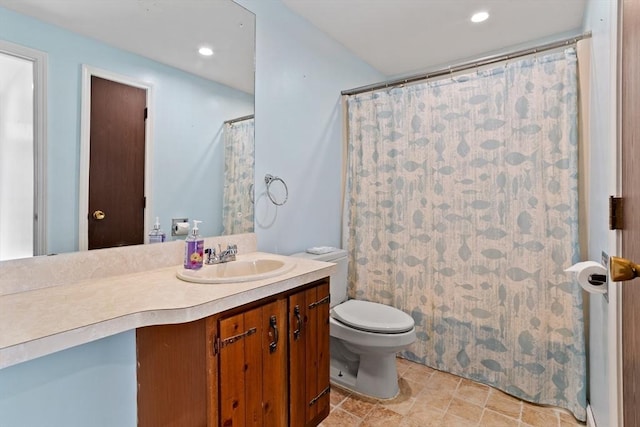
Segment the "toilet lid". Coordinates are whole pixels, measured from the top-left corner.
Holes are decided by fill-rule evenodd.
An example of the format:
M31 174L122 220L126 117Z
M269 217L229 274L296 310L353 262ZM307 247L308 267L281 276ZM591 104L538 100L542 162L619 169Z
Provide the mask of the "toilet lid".
M409 331L414 327L415 323L412 317L402 311L390 306L372 302L352 299L337 305L332 310L332 317L337 320L354 328L371 332L386 333L400 333Z

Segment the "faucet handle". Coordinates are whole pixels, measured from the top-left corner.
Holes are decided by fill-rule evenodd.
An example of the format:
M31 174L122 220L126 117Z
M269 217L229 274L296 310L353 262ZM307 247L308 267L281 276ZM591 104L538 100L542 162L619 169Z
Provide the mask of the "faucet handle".
M206 248L204 252L205 252L206 256L205 263L208 264L215 264L218 259L215 248Z

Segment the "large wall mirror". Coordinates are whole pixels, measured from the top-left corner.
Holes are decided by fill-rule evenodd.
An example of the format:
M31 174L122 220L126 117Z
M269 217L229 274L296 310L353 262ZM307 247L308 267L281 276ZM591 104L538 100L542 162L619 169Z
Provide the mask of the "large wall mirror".
M217 235L251 231L253 227L253 140L255 29L255 16L231 0L116 0L107 2L90 0L0 0L0 41L40 52L46 56L46 129L46 172L43 178L46 217L45 248L35 253L46 254L76 251L80 248L81 222L89 212L82 213L82 193L81 129L83 89L83 70L92 69L142 82L151 88L149 137L151 142L145 169L148 176L145 213L145 237L157 216L169 240L172 217L203 220L200 228L203 235ZM214 54L207 57L197 54L200 47L210 48ZM2 182L10 184L14 178L1 175ZM0 201L0 217L4 209L9 203ZM0 89L7 85L0 80Z

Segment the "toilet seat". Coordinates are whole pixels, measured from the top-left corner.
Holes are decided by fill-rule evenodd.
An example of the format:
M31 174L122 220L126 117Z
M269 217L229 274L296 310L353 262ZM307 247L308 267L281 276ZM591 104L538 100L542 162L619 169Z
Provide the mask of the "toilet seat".
M414 327L415 323L412 317L402 311L387 305L366 301L352 299L345 302L334 307L331 312L331 316L335 319L351 327L369 332L393 334L398 333L403 333L409 331Z

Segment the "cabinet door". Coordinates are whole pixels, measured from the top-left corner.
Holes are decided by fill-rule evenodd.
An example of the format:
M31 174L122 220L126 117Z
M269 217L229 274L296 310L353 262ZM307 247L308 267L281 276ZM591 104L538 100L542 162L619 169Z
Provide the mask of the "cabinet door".
M207 352L205 330L205 318L194 322L171 325L163 325L140 328L136 331L137 350L138 414L138 427L180 427L184 426L207 427L208 412L207 391L208 382L215 380L206 376Z
M219 320L219 393L221 426L287 426L287 380L286 357L287 353L286 326L286 300L283 299Z
M315 426L328 415L330 407L329 399L329 283L327 278L311 288L289 296L289 319L290 331L289 335L290 355L290 418L292 427L307 426Z

